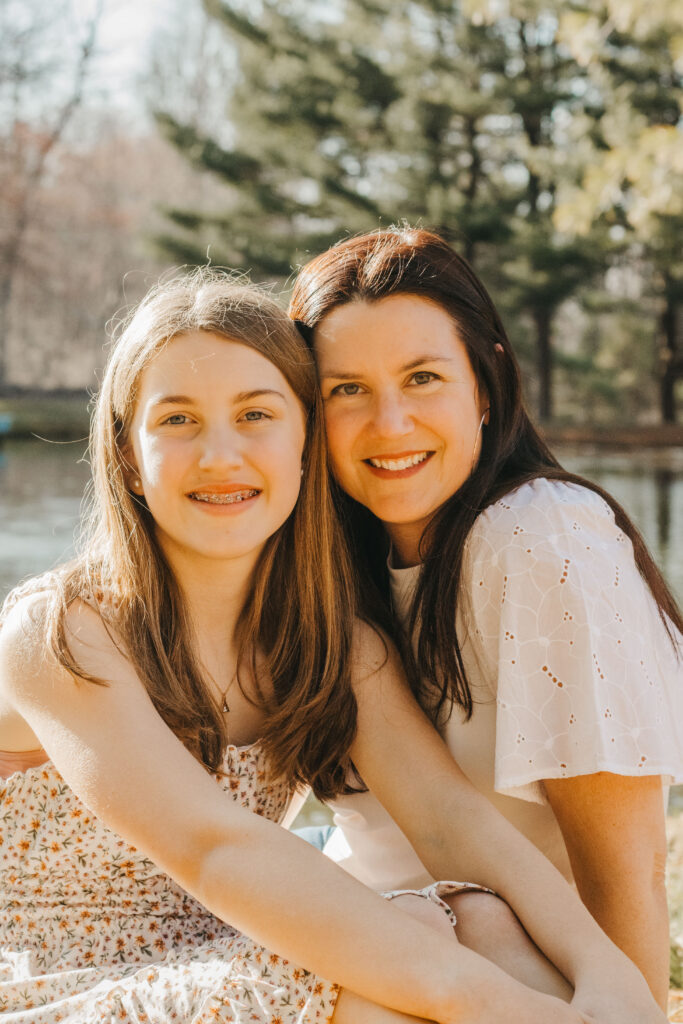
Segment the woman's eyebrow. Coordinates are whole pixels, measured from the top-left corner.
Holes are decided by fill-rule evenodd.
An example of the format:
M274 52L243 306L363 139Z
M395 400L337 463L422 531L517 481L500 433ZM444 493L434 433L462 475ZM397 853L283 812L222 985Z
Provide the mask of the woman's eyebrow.
M397 368L397 373L404 373L426 363L432 363L436 362L447 363L453 362L453 358L440 355L425 354L420 356ZM362 372L351 373L332 369L320 372L320 379L355 380L363 376Z

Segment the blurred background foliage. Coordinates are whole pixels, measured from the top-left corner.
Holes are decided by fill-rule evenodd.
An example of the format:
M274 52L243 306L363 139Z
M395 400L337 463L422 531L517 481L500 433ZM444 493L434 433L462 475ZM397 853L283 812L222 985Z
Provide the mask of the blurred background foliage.
M133 299L167 265L210 262L248 270L254 278L286 287L298 265L344 235L404 220L438 230L474 263L499 303L527 373L531 400L543 420L576 424L673 423L683 401L683 347L681 343L683 188L683 7L674 0L415 0L398 6L389 0L188 0L172 3L154 34L135 91L135 116L126 116L94 84L103 49L100 27L108 1L54 0L47 11L40 0L0 0L0 123L4 188L0 194L0 387L77 388L90 383L101 361L103 326L125 299Z

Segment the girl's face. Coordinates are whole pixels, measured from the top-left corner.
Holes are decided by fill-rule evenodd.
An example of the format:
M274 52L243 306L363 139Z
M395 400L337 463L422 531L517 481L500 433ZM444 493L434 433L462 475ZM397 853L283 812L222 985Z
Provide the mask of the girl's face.
M487 396L481 394L464 345L450 316L436 303L414 295L396 294L374 302L356 300L332 310L315 329L315 348L324 403L329 450L333 471L343 489L385 523L400 564L416 564L419 560L419 542L426 525L437 510L460 488L475 466L481 439L480 425L488 420Z
M283 375L270 361L249 346L208 332L198 331L176 337L143 370L126 456L136 473L129 478L129 487L145 498L156 525L159 542L172 565L180 561L250 559L254 564L267 539L277 531L291 513L299 493L305 429L304 410Z

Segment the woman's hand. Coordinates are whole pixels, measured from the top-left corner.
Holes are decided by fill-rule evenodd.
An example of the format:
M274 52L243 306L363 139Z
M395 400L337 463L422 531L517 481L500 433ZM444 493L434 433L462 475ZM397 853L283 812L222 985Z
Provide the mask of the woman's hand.
M485 977L474 987L470 1000L448 1019L444 1024L498 1024L502 1021L518 1021L527 1024L603 1024L602 1018L597 1019L583 1012L581 1008L573 1003L569 1004L555 997L536 992L495 968L496 975L495 983L488 963Z
M655 1001L644 979L639 975L636 982L630 973L621 986L610 974L610 984L606 985L604 976L596 978L594 982L584 981L577 987L571 1006L588 1020L597 1024L666 1024L667 1018Z

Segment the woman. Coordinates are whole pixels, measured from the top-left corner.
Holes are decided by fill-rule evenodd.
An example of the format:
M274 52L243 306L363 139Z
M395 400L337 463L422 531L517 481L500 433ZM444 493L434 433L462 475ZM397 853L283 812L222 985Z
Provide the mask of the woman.
M471 268L439 236L406 227L345 240L302 268L289 309L314 347L322 390L331 462L337 482L350 499L340 499L371 614L390 629L392 607L415 640L419 699L438 724L458 763L475 785L571 879L597 921L642 970L663 1007L668 989L668 923L664 883L665 849L663 782L683 780L681 614L624 510L598 487L563 470L537 434L523 407L518 366L493 302ZM336 819L344 831L333 838L331 853L363 881L377 888L425 884L429 873L369 793L338 801Z
M351 580L328 495L321 414L311 356L287 317L261 293L208 272L168 282L142 302L112 351L95 412L93 440L94 519L80 558L15 594L0 637L0 745L2 756L0 879L0 1009L9 1023L159 1021L392 1024L415 1019L486 1024L507 1013L526 1022L580 1024L593 1012L606 1024L653 1024L662 1019L638 973L601 933L561 879L469 786L402 686L394 658L373 631L354 625ZM352 762L404 825L435 874L478 863L476 875L511 900L534 938L576 989L572 1008L550 993L569 995L566 981L529 945L527 960L543 973L544 993L533 991L455 941L443 896L473 887L448 883L388 904L278 826L294 785L306 780L324 798L341 792ZM451 809L442 829L430 829L410 800L420 800L430 821L439 807ZM406 735L429 772L405 760ZM615 983L605 992L604 971Z

